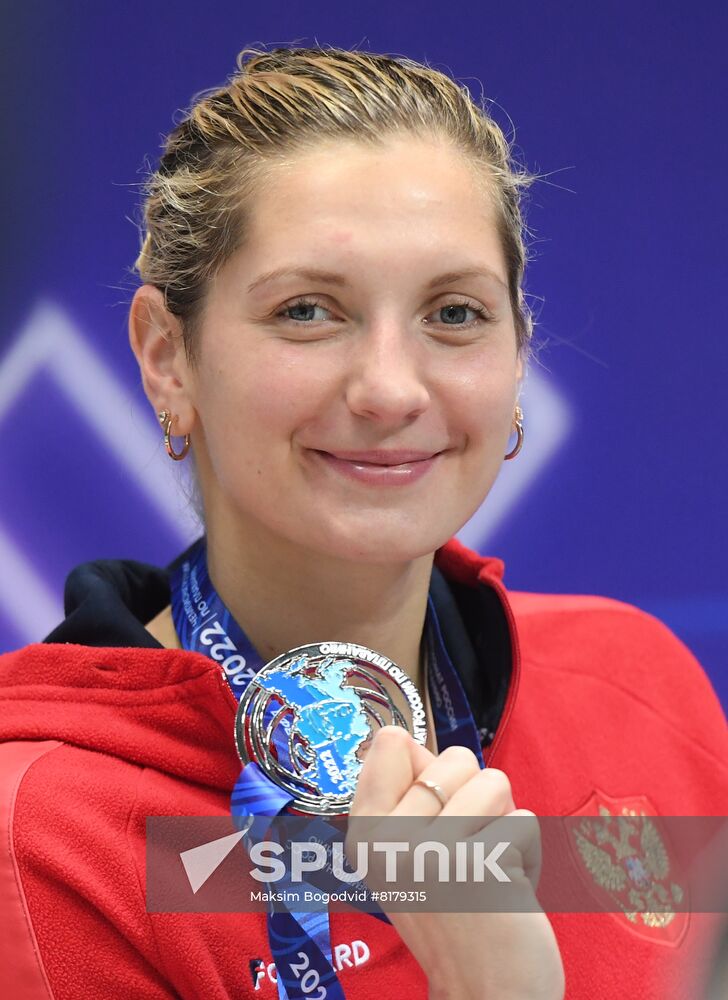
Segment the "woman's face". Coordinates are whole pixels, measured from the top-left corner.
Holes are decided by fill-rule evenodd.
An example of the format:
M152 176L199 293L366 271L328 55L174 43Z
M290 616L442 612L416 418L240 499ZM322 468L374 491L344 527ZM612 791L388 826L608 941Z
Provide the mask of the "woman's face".
M443 145L407 138L376 149L348 143L327 144L270 169L254 203L244 245L227 262L210 287L198 342L198 364L185 378L196 419L192 434L208 520L221 518L258 538L270 533L284 543L343 559L383 562L409 560L433 551L461 528L487 495L501 466L508 443L521 371L505 266L490 199L463 156Z

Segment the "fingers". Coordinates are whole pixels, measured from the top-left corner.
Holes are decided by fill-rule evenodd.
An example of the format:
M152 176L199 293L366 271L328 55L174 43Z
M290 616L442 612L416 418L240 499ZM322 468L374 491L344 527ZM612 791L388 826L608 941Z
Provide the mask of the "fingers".
M417 817L448 818L448 839L482 841L487 851L499 844L508 843L507 849L499 854L498 865L514 881L528 879L535 894L541 871L541 840L538 819L532 811L515 808L510 782L505 773L495 768L481 769L475 755L467 748L459 746L448 747L437 757L420 745L402 728L390 726L379 729L372 742L362 768L350 814L350 818ZM436 792L416 782L420 779L438 784L448 802L443 807Z
M510 782L504 772L494 768L480 769L455 791L444 808L440 812L439 816L462 817L463 821L461 832L463 836L471 836L483 827L483 817L499 817L515 809Z
M350 816L436 816L441 815L473 818L462 830L465 836L475 833L483 827L483 817L501 816L515 808L509 781L503 772L493 768L481 769L476 757L469 749L459 746L448 747L437 757L413 740L406 731L398 727L387 726L377 732L368 751L359 779ZM444 808L435 791L416 783L419 779L437 784L448 801Z
M523 817L518 820L519 831L518 842L518 848L521 854L522 861L525 874L531 883L535 893L540 878L542 859L542 845L540 827L537 816L529 810L516 809L506 815L505 819L512 817Z
M533 892L536 892L540 876L542 857L540 827L538 819L534 813L528 810L517 809L490 822L477 834L470 839L484 841L486 852L500 843L506 843L510 846L498 856L497 864L508 876L512 882L516 883L524 877L530 882Z
M449 822L446 828L448 836L455 840L480 839L490 848L501 842L510 844L497 863L508 873L513 881L526 876L535 892L539 881L542 857L540 829L537 818L532 811L515 808L510 781L504 772L494 768L480 769L459 787L435 818L447 818Z
M435 755L422 745L411 739L411 743L410 748L412 756L413 768L415 779L419 778L426 767L436 759Z
M367 753L358 781L356 791L349 816L386 816L391 814L411 787L413 782L436 758L425 748L416 743L403 728L388 725L377 732Z
M434 791L414 782L420 779L433 782L441 788L447 800L451 800L457 791L478 773L479 765L472 751L462 746L453 746L445 749L438 757L434 757L418 774L413 776L409 789L403 793L396 807L390 813L395 816L436 816L440 814L443 807L437 795Z

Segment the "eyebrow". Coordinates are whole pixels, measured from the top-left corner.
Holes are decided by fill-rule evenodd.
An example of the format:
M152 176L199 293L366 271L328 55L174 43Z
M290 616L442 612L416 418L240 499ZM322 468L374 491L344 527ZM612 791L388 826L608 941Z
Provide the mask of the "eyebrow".
M457 271L447 272L436 277L427 286L429 289L455 283L463 278L478 277L485 277L494 281L507 291L507 286L496 272L486 266L481 266Z
M348 284L347 278L339 273L319 269L282 267L258 276L247 288L249 294L266 284L281 278L299 277L309 281L320 282L342 287ZM465 278L478 277L484 277L494 281L507 291L507 286L499 276L490 268L486 266L481 266L443 273L430 281L427 285L427 289L433 289L454 283Z
M347 281L343 275L319 269L282 267L260 275L248 287L248 292L251 293L261 286L283 277L301 277L307 280L323 282L340 286L346 285Z

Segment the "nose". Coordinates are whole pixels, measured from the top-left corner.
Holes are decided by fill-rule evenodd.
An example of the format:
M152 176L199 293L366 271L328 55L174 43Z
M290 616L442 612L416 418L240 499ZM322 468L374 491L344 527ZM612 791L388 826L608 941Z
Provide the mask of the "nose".
M364 333L354 349L346 392L348 408L355 414L382 425L399 425L411 421L426 409L431 400L416 339L411 332L395 323L381 323Z

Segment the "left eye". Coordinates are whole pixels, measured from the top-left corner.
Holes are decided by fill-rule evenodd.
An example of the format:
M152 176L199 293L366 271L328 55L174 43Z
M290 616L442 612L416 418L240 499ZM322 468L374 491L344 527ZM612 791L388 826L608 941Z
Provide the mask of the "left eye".
M435 311L441 314L441 318L440 322L447 326L459 326L468 324L467 315L469 313L473 314L477 318L481 318L485 315L483 310L467 303L452 303L441 307Z

